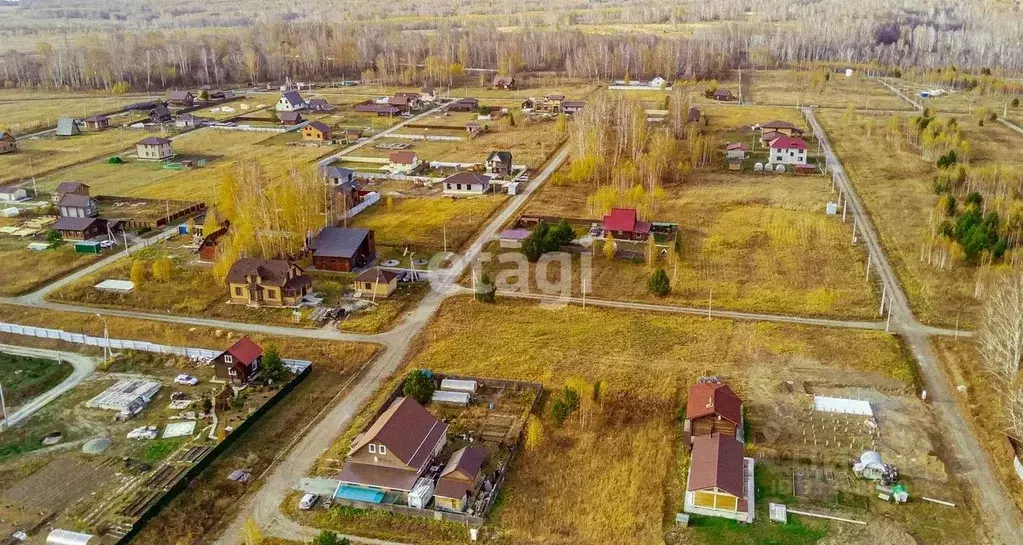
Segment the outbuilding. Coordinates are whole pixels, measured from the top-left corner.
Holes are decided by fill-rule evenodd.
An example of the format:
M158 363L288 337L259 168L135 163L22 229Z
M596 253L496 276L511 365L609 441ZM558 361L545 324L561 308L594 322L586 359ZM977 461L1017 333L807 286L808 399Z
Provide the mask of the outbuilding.
M355 278L354 285L356 294L362 297L379 297L388 298L397 288L397 281L398 273L391 270L374 267L364 271Z
M374 232L370 230L353 228L331 227L324 227L309 244L309 248L313 250L313 265L318 271L349 272L367 265L376 259L376 252Z

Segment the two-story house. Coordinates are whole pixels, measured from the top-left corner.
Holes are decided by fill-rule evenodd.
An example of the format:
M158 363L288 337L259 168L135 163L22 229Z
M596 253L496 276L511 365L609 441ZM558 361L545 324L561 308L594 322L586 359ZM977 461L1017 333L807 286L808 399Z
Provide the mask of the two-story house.
M285 91L281 96L275 107L276 110L280 112L290 112L304 110L307 108L307 104L298 91Z
M727 384L719 382L700 382L690 387L687 400L687 410L683 430L686 443L691 446L693 437L715 434L720 434L743 441L742 430L743 426L742 401Z
M298 305L308 292L313 280L305 275L302 269L290 261L278 259L241 258L233 264L227 276L231 301L254 306L294 307Z
M512 153L509 151L492 151L485 160L485 169L488 174L492 174L496 176L508 176L512 171Z
M346 462L338 476L343 488L366 489L400 493L406 496L432 462L442 451L446 443L447 425L433 416L412 397L399 397L379 416L369 428L355 438L348 454Z
M151 136L136 142L136 155L139 160L161 161L173 157L174 153L171 140L164 138L155 136Z
M769 163L776 164L803 165L807 164L807 153L808 147L805 141L800 138L787 136L780 136L769 143Z
M212 360L215 371L215 376L220 380L240 385L247 383L258 374L262 363L263 349L246 336L243 336L230 347Z
M63 196L57 204L60 217L85 218L89 218L97 216L99 212L99 207L98 202L87 194L73 193L68 193Z

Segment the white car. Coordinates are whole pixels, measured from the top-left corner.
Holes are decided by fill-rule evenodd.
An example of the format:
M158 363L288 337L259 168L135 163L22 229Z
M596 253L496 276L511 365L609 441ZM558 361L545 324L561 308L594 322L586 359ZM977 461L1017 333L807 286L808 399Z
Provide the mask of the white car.
M106 249L114 247L117 243L113 240L104 240L100 242L100 247L104 249Z
M143 426L132 430L132 431L127 434L127 438L139 440L150 440L155 439L158 435L156 426Z
M301 499L299 503L299 509L304 510L311 510L315 505L319 499L319 495L314 493L306 493Z
M193 386L198 384L199 380L195 377L190 375L184 374L179 374L173 381L178 384L185 385Z

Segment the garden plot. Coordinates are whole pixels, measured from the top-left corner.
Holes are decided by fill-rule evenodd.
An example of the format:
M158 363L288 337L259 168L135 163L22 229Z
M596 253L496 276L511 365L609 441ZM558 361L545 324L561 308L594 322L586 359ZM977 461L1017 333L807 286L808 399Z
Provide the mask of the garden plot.
M137 96L106 96L96 93L73 94L69 93L46 93L34 92L26 94L16 90L0 91L0 117L3 127L18 135L39 131L55 127L59 117L72 117L83 119L96 114L114 112L129 104L155 99L155 97Z
M843 72L828 71L828 80L816 88L811 82L814 72L775 70L771 71L742 71L743 100L757 105L818 106L836 108L881 109L913 111L913 107L890 91L879 82L856 71L851 77L846 77Z
M8 296L19 295L40 287L53 280L96 261L102 257L98 254L78 254L70 244L64 244L57 247L41 251L34 251L27 248L29 243L37 240L0 235L0 277L4 278L4 282L0 283L0 294Z

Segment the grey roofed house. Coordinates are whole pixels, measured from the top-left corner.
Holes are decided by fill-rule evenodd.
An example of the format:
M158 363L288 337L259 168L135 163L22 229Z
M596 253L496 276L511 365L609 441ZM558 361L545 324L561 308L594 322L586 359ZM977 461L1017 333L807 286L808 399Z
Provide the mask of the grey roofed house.
M332 165L331 166L327 166L322 169L323 176L333 183L338 184L354 181L354 170Z
M81 134L81 129L77 120L71 117L63 117L58 120L56 131L57 136L72 136Z
M306 103L298 91L292 91L282 92L281 100L286 102L293 108L301 107L302 105Z
M490 162L497 161L510 165L512 160L512 156L511 152L507 151L492 151L486 159L486 162Z
M67 207L82 208L97 204L96 200L86 194L74 193L65 193L58 204L58 207Z
M460 171L444 179L443 182L446 185L453 184L482 185L485 191L489 186L491 181L490 177L483 174L469 171Z
M168 139L160 137L155 136L151 136L139 141L135 143L138 145L155 146L172 143L172 141Z
M302 118L301 114L296 111L282 111L277 114L280 122L286 124L296 124L301 122Z
M84 194L88 194L89 186L81 182L73 181L66 181L58 184L55 190L55 193L65 194L70 193L78 193L84 190Z
M354 257L363 243L370 235L370 231L365 229L333 227L324 227L310 244L310 248L314 250L313 257L329 257L350 258Z
M201 117L188 113L177 116L175 121L175 125L180 128L190 128L199 126L210 121L209 119Z
M96 222L105 222L107 221L100 218L90 217L60 217L57 222L53 224L52 229L59 231L84 231Z
M191 104L194 100L194 95L190 91L184 90L171 90L168 95L168 100L173 103L184 103Z
M172 117L171 113L167 106L163 104L157 104L149 113L150 120L154 122L160 122L169 121Z
M309 108L315 111L326 112L330 112L335 110L335 107L329 103L326 99L320 98L313 98L306 101Z

